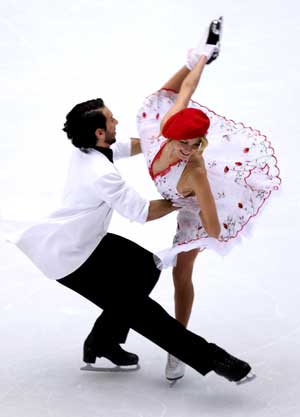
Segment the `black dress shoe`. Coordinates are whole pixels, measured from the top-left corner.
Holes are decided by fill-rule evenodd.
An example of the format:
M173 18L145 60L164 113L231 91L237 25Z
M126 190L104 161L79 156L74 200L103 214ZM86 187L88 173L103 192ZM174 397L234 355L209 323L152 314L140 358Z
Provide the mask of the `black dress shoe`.
M213 366L213 371L230 381L239 382L244 379L248 375L251 370L251 368L249 364L231 355L221 348L214 344L211 344L212 348Z
M113 363L118 366L123 366L138 365L139 358L136 354L128 352L121 348L119 344L113 344L95 348L95 346L90 342L88 337L84 343L83 354L83 362L92 364L96 362L96 357L100 358L103 357L109 359Z

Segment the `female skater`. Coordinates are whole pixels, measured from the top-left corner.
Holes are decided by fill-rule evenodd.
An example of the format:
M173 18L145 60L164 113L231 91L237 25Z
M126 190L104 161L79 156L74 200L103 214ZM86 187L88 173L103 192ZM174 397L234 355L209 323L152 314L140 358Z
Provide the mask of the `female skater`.
M177 230L173 243L173 247L159 254L162 267L173 265L173 276L175 291L175 317L186 327L191 313L194 296L192 276L194 262L199 251L209 247L223 254L247 228L248 222L257 215L261 207L273 191L279 188L280 183L279 172L273 150L266 137L258 131L227 119L190 99L197 87L204 67L218 56L220 43L218 32L212 37L212 28L220 29L223 20L219 19L211 24L205 46L189 52L187 65L182 68L156 93L146 98L137 116L138 127L142 148L151 177L161 195L182 207L177 216ZM168 355L166 370L166 379L174 380L184 376L184 364L172 355ZM202 157L205 148L205 163Z

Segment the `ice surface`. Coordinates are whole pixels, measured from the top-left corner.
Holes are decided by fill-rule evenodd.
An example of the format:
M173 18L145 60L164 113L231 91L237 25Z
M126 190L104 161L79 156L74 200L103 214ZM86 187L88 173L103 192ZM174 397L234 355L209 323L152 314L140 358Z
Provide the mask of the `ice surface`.
M1 415L8 417L82 417L88 415L99 417L221 417L298 417L300 412L300 359L299 208L299 102L299 3L295 0L254 0L247 2L235 0L218 0L206 3L193 0L177 1L143 0L113 1L29 0L25 2L7 0L0 3L0 100L1 130L0 153L0 212L4 218L25 219L44 213L58 198L68 162L70 148L61 129L65 114L79 101L102 96L119 121L118 134L120 139L136 135L135 113L144 96L159 88L170 75L184 63L186 49L197 45L203 26L216 16L224 15L224 34L220 58L206 70L195 98L218 113L259 129L271 139L278 157L283 183L281 194L272 200L257 223L251 238L223 259L211 253L200 254L196 263L194 277L196 295L190 328L249 361L257 375L256 381L238 387L210 373L205 379L189 368L184 379L170 389L164 379L165 353L132 331L126 347L141 356L141 370L130 373L96 373L80 371L82 342L98 313L97 308L66 289L46 279L15 247L0 243L0 333L1 337L0 394ZM174 216L141 226L114 215L111 230L131 238L153 250L170 245L175 227ZM142 194L151 198L157 195L147 174L143 159L140 155L130 162L123 161L118 164L123 174ZM172 313L173 303L171 271L166 270L152 295Z

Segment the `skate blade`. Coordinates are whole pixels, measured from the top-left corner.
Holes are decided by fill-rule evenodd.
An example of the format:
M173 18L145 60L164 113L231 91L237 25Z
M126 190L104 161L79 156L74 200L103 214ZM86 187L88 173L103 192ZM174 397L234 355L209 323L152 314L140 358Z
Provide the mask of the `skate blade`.
M128 367L123 366L105 367L97 367L93 366L90 364L86 364L86 365L80 368L80 370L84 371L97 372L118 372L116 373L125 372L134 372L139 370L140 369L140 365L139 364L131 366L126 366Z
M223 16L220 16L219 19L215 19L212 23L212 32L216 35L221 35L222 31L223 20Z
M243 378L239 381L236 382L237 385L240 385L245 384L252 381L256 378L256 374L250 372L247 376Z
M218 38L218 42L216 42L216 44L217 46L220 42L222 33L223 25L223 18L222 16L218 19L216 19L212 21L208 29L207 43L215 43L216 39L214 38Z
M182 376L180 376L180 377L172 379L166 378L166 379L168 383L170 388L174 387L174 385L184 377Z

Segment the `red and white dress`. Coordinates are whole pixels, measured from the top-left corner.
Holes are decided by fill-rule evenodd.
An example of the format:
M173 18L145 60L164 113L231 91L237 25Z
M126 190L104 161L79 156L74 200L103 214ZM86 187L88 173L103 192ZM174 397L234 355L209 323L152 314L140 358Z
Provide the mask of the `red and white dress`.
M177 219L177 228L172 247L157 254L161 261L160 266L165 267L175 264L178 253L196 248L202 249L211 248L220 253L226 253L231 246L237 242L239 236L246 232L249 226L273 191L278 190L281 181L274 151L269 141L259 131L235 122L217 114L194 101L190 101L189 107L201 109L210 119L210 127L207 134L208 146L203 153L209 181L216 204L221 227L221 232L218 240L208 236L201 222L199 214L200 208L194 197L185 198L186 204L179 211ZM167 141L164 137L159 135L161 119L174 103L176 99L176 93L170 90L163 89L146 98L137 116L137 123L143 151L150 174L160 194L165 198L175 201L184 197L177 191L177 185L187 162L179 160L154 176L151 170L154 162L159 156Z

